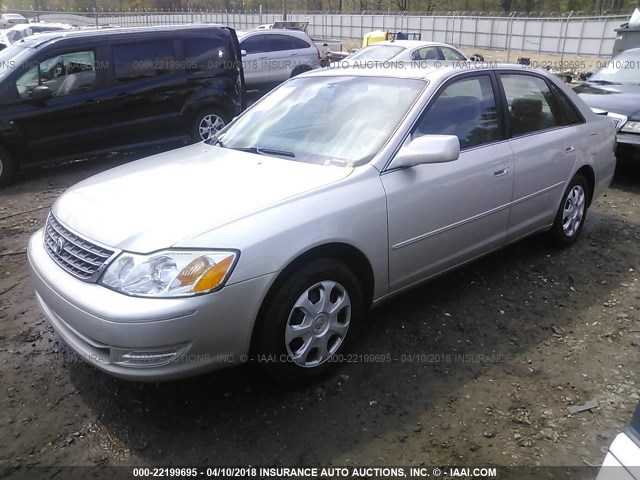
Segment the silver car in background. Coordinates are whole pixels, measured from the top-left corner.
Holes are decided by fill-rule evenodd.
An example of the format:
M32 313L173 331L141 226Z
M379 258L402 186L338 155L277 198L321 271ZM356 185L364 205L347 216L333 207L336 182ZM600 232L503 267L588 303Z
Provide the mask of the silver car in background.
M255 104L211 140L134 162L108 171L75 185L57 199L46 223L30 240L28 252L38 303L61 338L94 366L118 377L136 380L165 380L191 375L255 359L276 378L290 381L320 374L336 363L370 308L409 288L533 233L545 231L560 246L570 245L578 238L590 203L605 191L613 177L615 132L610 118L597 116L555 76L507 65L494 68L364 69L323 69L291 79Z
M320 52L314 42L304 31L283 29L260 29L262 30L238 31L237 33L242 53L245 83L247 89L254 89L271 88L290 78L310 70L320 68Z
M468 60L467 56L452 45L442 43L413 40L392 40L377 42L360 49L348 56L345 60L361 61L375 61L379 62L386 61L408 62L413 61L431 60L464 61Z

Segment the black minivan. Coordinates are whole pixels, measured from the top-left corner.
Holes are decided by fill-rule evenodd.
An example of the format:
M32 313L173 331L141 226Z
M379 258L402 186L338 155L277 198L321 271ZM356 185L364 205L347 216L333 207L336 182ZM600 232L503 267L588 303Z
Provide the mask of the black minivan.
M48 33L28 38L0 52L0 185L6 185L20 167L94 156L110 152L206 140L242 111L244 82L240 50L235 30L215 25L172 26L104 29Z

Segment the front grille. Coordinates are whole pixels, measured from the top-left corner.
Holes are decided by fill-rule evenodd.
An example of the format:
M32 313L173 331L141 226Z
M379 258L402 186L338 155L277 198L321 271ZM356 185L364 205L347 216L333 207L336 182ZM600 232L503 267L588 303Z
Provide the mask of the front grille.
M45 248L53 260L65 270L71 274L83 280L89 281L96 280L101 268L105 263L115 252L95 244L78 236L63 226L50 213L46 223L44 235L44 244Z

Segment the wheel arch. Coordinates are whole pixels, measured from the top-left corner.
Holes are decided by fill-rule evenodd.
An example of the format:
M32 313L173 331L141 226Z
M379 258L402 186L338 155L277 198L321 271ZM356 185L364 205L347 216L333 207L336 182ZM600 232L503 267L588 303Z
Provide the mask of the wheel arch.
M595 174L593 168L589 165L583 165L576 173L576 175L581 174L587 181L589 189L588 204L590 205L594 194L595 184Z
M345 263L362 283L363 287L363 295L365 302L364 308L366 312L372 303L375 283L375 279L372 265L364 253L356 247L347 243L337 242L332 242L316 246L302 253L292 260L278 275L269 288L261 304L253 329L250 342L250 352L255 352L258 337L256 333L265 320L266 309L279 288L291 274L309 262L320 259L335 259Z

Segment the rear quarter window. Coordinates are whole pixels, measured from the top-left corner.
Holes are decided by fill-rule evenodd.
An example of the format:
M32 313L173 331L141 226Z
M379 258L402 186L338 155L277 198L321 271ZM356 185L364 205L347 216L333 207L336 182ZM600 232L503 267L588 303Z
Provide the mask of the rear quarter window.
M184 55L188 70L193 71L206 71L217 70L223 68L229 68L233 67L233 51L228 38L220 36L203 36L199 37L190 37L182 40Z

